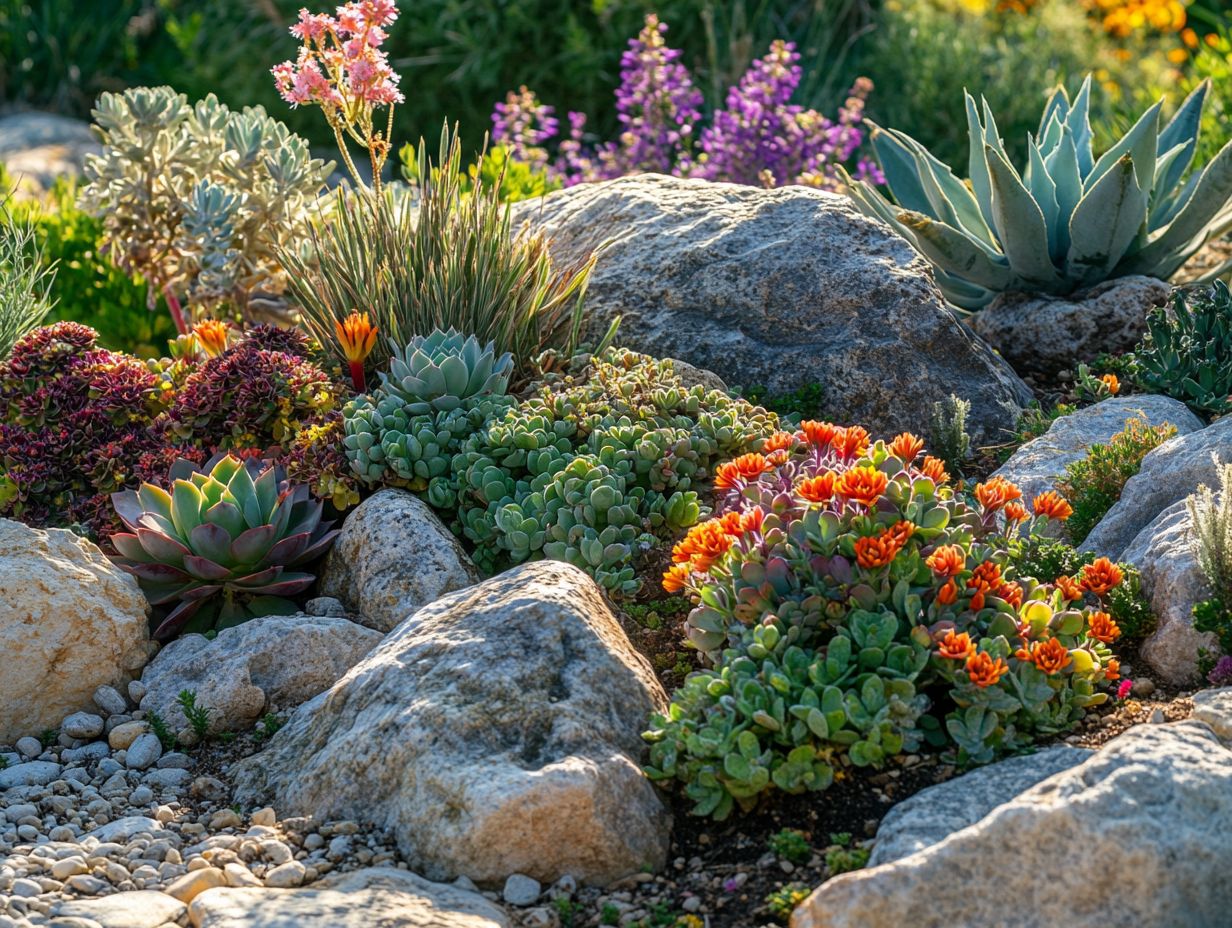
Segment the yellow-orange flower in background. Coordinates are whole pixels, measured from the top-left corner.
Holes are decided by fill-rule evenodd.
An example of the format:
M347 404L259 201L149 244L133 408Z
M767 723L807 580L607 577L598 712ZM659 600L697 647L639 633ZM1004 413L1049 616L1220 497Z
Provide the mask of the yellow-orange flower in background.
M834 438L842 429L838 426L831 423L813 420L806 420L801 422L799 435L800 439L816 446L823 447L830 445Z
M989 511L996 511L1002 509L1007 503L1021 498L1022 494L1016 485L1000 476L993 476L987 481L976 485L974 493L980 504Z
M926 560L926 564L935 575L941 578L952 578L962 570L965 565L965 555L961 547L954 545L941 545Z
M1089 614L1089 623L1090 635L1096 639L1106 644L1110 644L1120 636L1121 631L1118 625L1107 612L1097 611Z
M946 470L943 461L933 456L926 456L921 467L921 472L935 483L941 485L949 482L950 476Z
M851 426L841 430L833 439L832 446L838 454L848 458L856 458L861 456L868 450L870 443L870 436L867 430L860 426Z
M784 431L780 431L773 434L764 440L761 450L764 453L768 454L775 451L784 450L792 448L796 440L792 433Z
M689 565L684 563L678 563L671 566L663 573L662 586L667 593L679 593L685 589L690 578L691 572Z
M699 573L708 570L714 562L731 548L734 539L724 530L720 520L712 519L694 526L682 541L673 548L673 561L677 564L688 564Z
M197 323L192 330L192 336L210 358L217 357L226 350L230 327L223 321L212 319L206 319Z
M938 656L947 659L964 661L976 651L976 647L970 638L969 634L964 632L959 633L950 628L938 644Z
M1101 557L1083 568L1081 575L1080 584L1083 589L1102 597L1119 584L1123 578L1122 570L1105 557Z
M375 346L378 328L373 326L368 313L352 312L345 320L335 320L335 333L347 361L352 380L353 387L361 393L365 388L364 362Z
M839 495L870 508L874 505L889 484L887 475L870 466L852 467L841 474L835 486L835 490Z
M936 601L943 605L951 605L955 603L957 599L959 590L957 585L953 579L949 579L938 591Z
M970 603L971 611L978 611L984 608L986 594L994 593L1003 585L999 566L992 561L985 561L975 568L972 576L967 583L967 588L975 591Z
M1105 667L1105 679L1109 681L1114 681L1120 678L1119 670L1120 666L1118 659L1110 659Z
M797 492L806 500L819 503L829 501L834 495L837 476L833 471L827 471L821 474L804 479L797 487Z
M714 480L714 486L716 490L730 490L750 481L755 480L772 466L765 456L756 452L751 452L740 456L731 461L723 463L717 468Z
M1050 490L1036 495L1032 501L1032 510L1036 516L1043 516L1060 521L1068 519L1073 513L1073 509L1070 503L1058 493Z
M1006 504L1004 508L1004 514L1007 520L1013 523L1019 523L1025 521L1028 517L1028 513L1025 507L1019 501L1013 501Z
M998 587L996 591L997 596L1016 608L1021 607L1024 593L1021 585L1016 582L1007 582Z
M916 436L908 432L903 432L894 438L888 447L891 453L905 463L910 464L924 450L924 441Z
M1120 389L1120 385L1118 377L1115 374L1110 373L1102 375L1100 380L1107 389L1110 395L1114 396L1118 394Z
M1040 670L1046 674L1051 675L1061 671L1071 662L1071 656L1067 648L1056 638L1049 638L1043 641L1034 642L1027 647L1019 650L1015 656L1022 660L1031 662Z
M994 659L988 654L984 652L979 652L969 656L965 663L965 668L972 683L977 687L984 688L995 684L1008 672L1009 668L1005 661L1000 658Z

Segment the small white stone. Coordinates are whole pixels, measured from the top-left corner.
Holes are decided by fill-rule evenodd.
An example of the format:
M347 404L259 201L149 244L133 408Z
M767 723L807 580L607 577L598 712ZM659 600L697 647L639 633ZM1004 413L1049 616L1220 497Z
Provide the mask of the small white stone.
M16 743L17 750L23 757L31 759L36 758L44 751L41 743L38 739L28 736L19 739Z
M223 870L228 886L240 888L245 887L263 887L262 881L252 874L248 868L238 861L225 864Z
M147 733L138 736L128 748L125 762L128 769L145 770L152 766L162 755L162 746L157 736L151 733Z
M86 712L78 712L70 715L63 720L61 728L62 733L66 734L73 738L81 740L91 740L103 732L104 721L101 716Z
M82 858L74 856L59 860L51 866L51 877L60 880L66 880L70 877L89 872L89 869Z
M272 826L276 824L277 820L275 811L269 806L251 813L250 820L251 824L263 826Z
M511 905L526 907L532 905L540 896L542 892L541 883L528 876L516 873L509 876L505 882L502 894L504 901Z
M266 873L264 882L266 887L273 888L289 888L296 887L302 884L306 871L305 865L298 861L292 860L271 869Z
M93 693L93 702L108 715L124 714L127 710L127 704L123 696L111 686L101 686Z

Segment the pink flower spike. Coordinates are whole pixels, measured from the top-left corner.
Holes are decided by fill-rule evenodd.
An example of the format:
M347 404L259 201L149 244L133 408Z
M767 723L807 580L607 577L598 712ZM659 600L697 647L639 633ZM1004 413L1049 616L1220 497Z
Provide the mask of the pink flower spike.
M299 12L299 22L290 28L291 33L304 42L308 42L322 38L337 24L335 20L326 14L313 14L303 7Z
M1128 679L1124 679L1119 683L1117 690L1117 698L1123 700L1129 695L1132 690L1132 681Z
M362 0L361 4L366 20L370 26L381 27L389 25L397 18L398 14L395 0Z

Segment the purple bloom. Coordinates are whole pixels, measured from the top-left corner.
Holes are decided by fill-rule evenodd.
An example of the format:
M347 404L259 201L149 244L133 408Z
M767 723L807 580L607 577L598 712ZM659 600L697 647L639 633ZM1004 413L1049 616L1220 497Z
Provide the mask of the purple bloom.
M1209 683L1218 687L1232 685L1232 656L1225 655L1219 659L1215 666L1209 673L1207 678Z
M542 145L556 136L559 128L558 120L554 118L554 108L540 103L535 94L524 85L516 92L510 90L504 103L497 103L492 116L493 124L492 138L495 143L507 145L516 159L538 166L546 164L548 156Z

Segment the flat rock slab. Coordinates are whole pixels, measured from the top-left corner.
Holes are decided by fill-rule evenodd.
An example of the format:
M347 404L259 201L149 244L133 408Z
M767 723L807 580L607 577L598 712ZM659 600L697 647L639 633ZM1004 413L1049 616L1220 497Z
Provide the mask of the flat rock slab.
M52 912L56 916L84 918L96 922L103 928L160 928L167 923L177 922L185 913L187 908L183 902L161 892L149 890L120 893L95 899L85 899L59 903Z
M799 186L773 189L645 174L572 187L514 207L514 216L547 234L555 260L572 264L602 246L588 289L586 323L598 338L620 316L619 343L652 356L678 358L713 372L729 384L762 387L772 396L822 385L821 415L844 424L859 423L878 435L926 428L933 404L953 393L973 402L968 424L976 441L1002 440L1032 393L1010 367L952 313L935 284L928 263L883 224L860 214L848 198Z
M434 883L407 872L391 868L371 868L320 881L309 888L274 890L251 888L214 888L199 894L188 909L193 928L508 928L509 922L502 910L477 893L446 884Z

